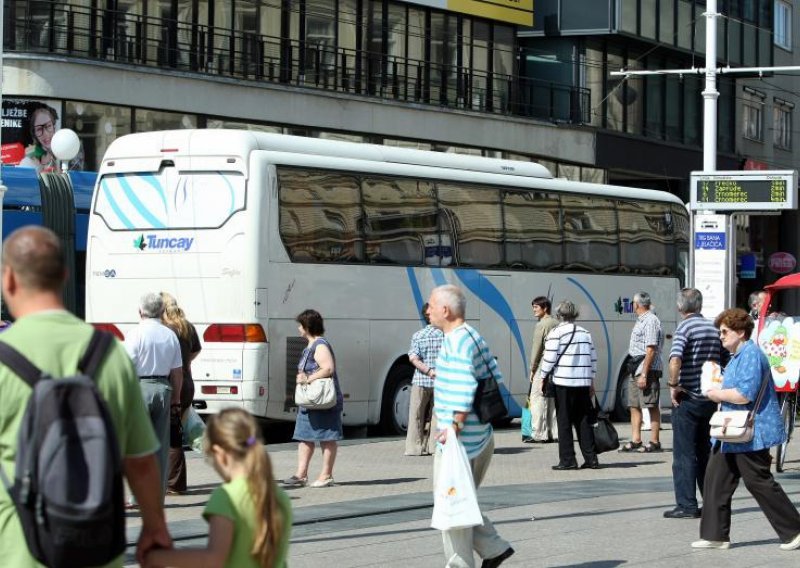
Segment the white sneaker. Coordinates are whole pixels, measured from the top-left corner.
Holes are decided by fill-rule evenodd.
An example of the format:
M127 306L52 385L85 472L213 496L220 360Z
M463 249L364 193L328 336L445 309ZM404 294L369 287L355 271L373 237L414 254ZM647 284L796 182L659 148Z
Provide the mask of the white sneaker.
M712 541L701 539L702 540L695 541L691 543L691 547L695 549L727 549L731 546L729 541Z
M789 542L781 544L779 547L782 550L786 551L790 551L800 549L800 532L794 539Z

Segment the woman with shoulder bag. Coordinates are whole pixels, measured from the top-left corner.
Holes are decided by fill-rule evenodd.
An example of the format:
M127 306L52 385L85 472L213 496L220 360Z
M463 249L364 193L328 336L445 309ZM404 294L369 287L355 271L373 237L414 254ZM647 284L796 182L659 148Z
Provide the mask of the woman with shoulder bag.
M708 390L706 394L709 399L720 404L722 411L748 411L753 413L754 421L752 439L742 442L720 441L712 438L712 451L705 474L700 532L701 539L692 543L692 548L709 549L727 549L730 545L731 500L741 477L783 543L779 546L783 550L794 550L800 548L800 514L770 472L771 461L770 448L783 442L786 435L781 419L777 398L772 384L767 358L750 338L754 327L753 321L743 309L730 309L721 313L715 320L715 325L719 330L723 346L731 353L731 358L724 371L722 387Z
M558 471L578 469L573 440L573 427L577 432L579 445L584 461L580 469L599 469L599 464L595 446L593 429L591 423L593 388L597 357L591 336L588 331L574 323L579 314L575 305L568 301L562 301L556 309L556 317L560 323L548 335L545 341L545 350L540 368L540 372L545 384L550 383L555 392L556 415L559 437L559 463L551 468Z
M296 317L301 336L308 341L308 346L304 350L298 366L297 384L309 384L321 379L333 378L337 400L333 407L325 409L316 409L299 406L293 438L299 442L298 453L298 466L295 474L282 482L288 487L302 487L308 483L308 468L315 449L315 443L319 442L322 449L323 457L322 471L317 479L309 486L317 488L328 487L334 484L333 469L338 448L337 441L342 439L342 421L343 397L336 372L334 355L331 346L324 337L324 324L322 316L316 310L307 309Z

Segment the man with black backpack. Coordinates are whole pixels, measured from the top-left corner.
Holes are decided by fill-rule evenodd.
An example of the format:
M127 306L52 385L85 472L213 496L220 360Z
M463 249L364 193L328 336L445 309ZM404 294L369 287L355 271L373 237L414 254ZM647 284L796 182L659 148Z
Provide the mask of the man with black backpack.
M143 524L137 551L139 560L150 548L171 546L160 497L160 476L155 454L159 446L146 412L133 365L121 344L68 313L62 303L62 289L67 275L61 243L55 233L40 227L24 227L9 235L3 246L2 294L16 323L0 337L0 450L0 548L3 566L26 568L43 564L54 567L122 566L125 538L122 475L126 478L139 504Z

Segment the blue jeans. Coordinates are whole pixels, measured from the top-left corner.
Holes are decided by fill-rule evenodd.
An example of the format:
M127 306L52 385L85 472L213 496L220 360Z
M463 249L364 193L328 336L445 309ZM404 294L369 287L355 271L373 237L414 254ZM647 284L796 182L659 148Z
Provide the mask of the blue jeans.
M673 450L673 479L677 507L689 511L696 511L698 507L695 485L702 494L706 469L708 463L710 451L709 421L718 406L714 403L706 400L697 400L684 396L679 405L672 409Z
M148 410L153 428L160 445L157 456L160 469L162 485L161 490L162 500L166 493L167 471L169 445L170 419L171 385L168 379L140 379L140 386L145 404Z

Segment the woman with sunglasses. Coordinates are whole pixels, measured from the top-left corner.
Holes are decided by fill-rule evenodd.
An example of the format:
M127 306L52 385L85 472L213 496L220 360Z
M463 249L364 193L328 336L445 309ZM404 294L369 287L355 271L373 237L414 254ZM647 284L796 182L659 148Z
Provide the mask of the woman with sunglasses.
M769 366L766 357L750 338L754 327L753 319L743 309L730 309L722 312L715 320L723 346L732 356L725 369L721 388L710 389L706 394L709 399L720 404L723 411L752 410L764 381L768 381L761 403L755 411L754 435L751 441L742 443L722 442L712 439L712 451L705 474L700 532L701 539L692 543L694 549L726 549L730 547L731 500L741 478L753 496L782 542L780 548L787 551L800 549L800 514L770 472L771 461L770 448L783 442L786 436L781 419L776 394L772 387Z

